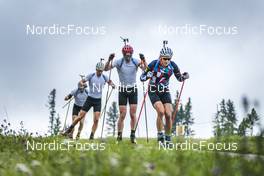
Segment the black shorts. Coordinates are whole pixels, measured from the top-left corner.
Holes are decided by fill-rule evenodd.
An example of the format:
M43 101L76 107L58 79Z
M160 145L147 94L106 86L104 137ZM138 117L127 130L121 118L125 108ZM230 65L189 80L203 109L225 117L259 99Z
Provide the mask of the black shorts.
M82 107L75 104L74 104L72 112L72 116L75 116L73 115L78 116L79 113Z
M129 102L129 104L137 104L138 98L138 92L137 87L126 88L120 87L119 88L119 96L118 94L119 100L119 105L127 105L127 102Z
M148 92L150 100L153 106L154 106L154 105L157 101L161 101L162 103L163 104L168 103L172 104L171 96L170 93L165 91L166 92L151 91Z
M82 108L80 109L86 112L88 112L92 106L94 108L94 112L100 112L101 110L101 98L97 99L99 98L93 98L89 96L88 96Z

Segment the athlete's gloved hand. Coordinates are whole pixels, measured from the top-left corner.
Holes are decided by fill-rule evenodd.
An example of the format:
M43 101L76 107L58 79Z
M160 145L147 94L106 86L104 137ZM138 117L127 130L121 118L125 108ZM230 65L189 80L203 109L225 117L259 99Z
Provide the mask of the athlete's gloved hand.
M139 56L142 62L143 61L144 63L145 59L145 56L141 53L140 52Z
M140 77L140 81L144 82L145 81L147 80L147 76L144 74L143 73Z
M189 79L189 75L188 72L184 72L182 75L182 76L184 80Z
M112 90L113 89L117 88L116 87L114 83L111 83Z
M109 55L109 57L108 61L110 61L114 59L115 55L114 53L113 53Z
M153 72L150 71L146 73L148 74L146 75L148 79L149 78L153 77Z

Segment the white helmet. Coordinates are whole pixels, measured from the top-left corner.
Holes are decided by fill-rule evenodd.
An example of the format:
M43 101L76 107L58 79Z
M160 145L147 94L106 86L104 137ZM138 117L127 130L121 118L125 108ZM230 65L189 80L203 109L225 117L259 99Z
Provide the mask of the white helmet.
M103 71L105 67L104 63L101 61L97 63L96 66L96 70Z
M164 46L160 52L160 56L163 57L167 57L171 58L173 55L173 54L172 50L168 47L166 47Z

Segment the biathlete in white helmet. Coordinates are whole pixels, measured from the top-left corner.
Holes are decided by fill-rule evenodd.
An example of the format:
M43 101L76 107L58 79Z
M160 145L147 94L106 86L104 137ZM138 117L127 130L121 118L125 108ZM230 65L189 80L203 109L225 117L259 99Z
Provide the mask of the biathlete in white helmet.
M66 96L64 100L67 101L74 97L74 103L72 111L72 121L73 121L78 117L79 113L85 102L88 96L88 90L86 89L87 85L86 84L82 84L78 83L78 88L71 91L71 93ZM79 139L80 137L81 132L83 128L84 120L83 118L79 123L78 134L77 132L76 139ZM72 140L73 136L74 128L69 135L69 136Z
M156 123L157 131L158 132L157 137L158 141L163 143L170 144L171 142L172 116L172 112L173 110L172 106L172 102L169 87L169 81L170 77L174 74L177 80L181 82L189 78L189 73L185 72L181 74L180 70L174 61L171 60L173 55L173 53L171 49L165 46L165 43L160 52L159 59L152 61L147 67L144 73L140 76L141 81L145 81L150 79L148 94L151 102L157 113L157 119ZM165 135L164 133L163 116L165 116Z
M82 80L80 82L81 85L85 85L87 81L88 83L88 96L80 112L78 117L74 119L74 120L70 127L66 129L64 133L62 135L66 136L70 134L74 128L74 127L80 120L84 119L87 112L93 107L94 114L93 123L90 136L89 138L90 140L94 139L94 135L96 131L101 111L101 103L102 91L105 84L106 83L107 83L114 88L115 88L115 86L113 82L104 74L103 73L104 69L104 65L102 61L102 59L100 62L96 64L96 72L94 73L89 74Z

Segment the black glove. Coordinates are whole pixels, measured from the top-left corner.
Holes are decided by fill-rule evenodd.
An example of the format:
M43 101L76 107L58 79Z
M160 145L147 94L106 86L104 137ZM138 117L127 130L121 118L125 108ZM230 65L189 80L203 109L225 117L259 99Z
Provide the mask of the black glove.
M145 61L145 56L141 53L140 52L139 56L142 61Z
M108 61L110 61L114 59L115 55L113 52L112 54L110 54Z
M184 72L182 75L182 76L184 80L189 79L189 75L188 72Z

